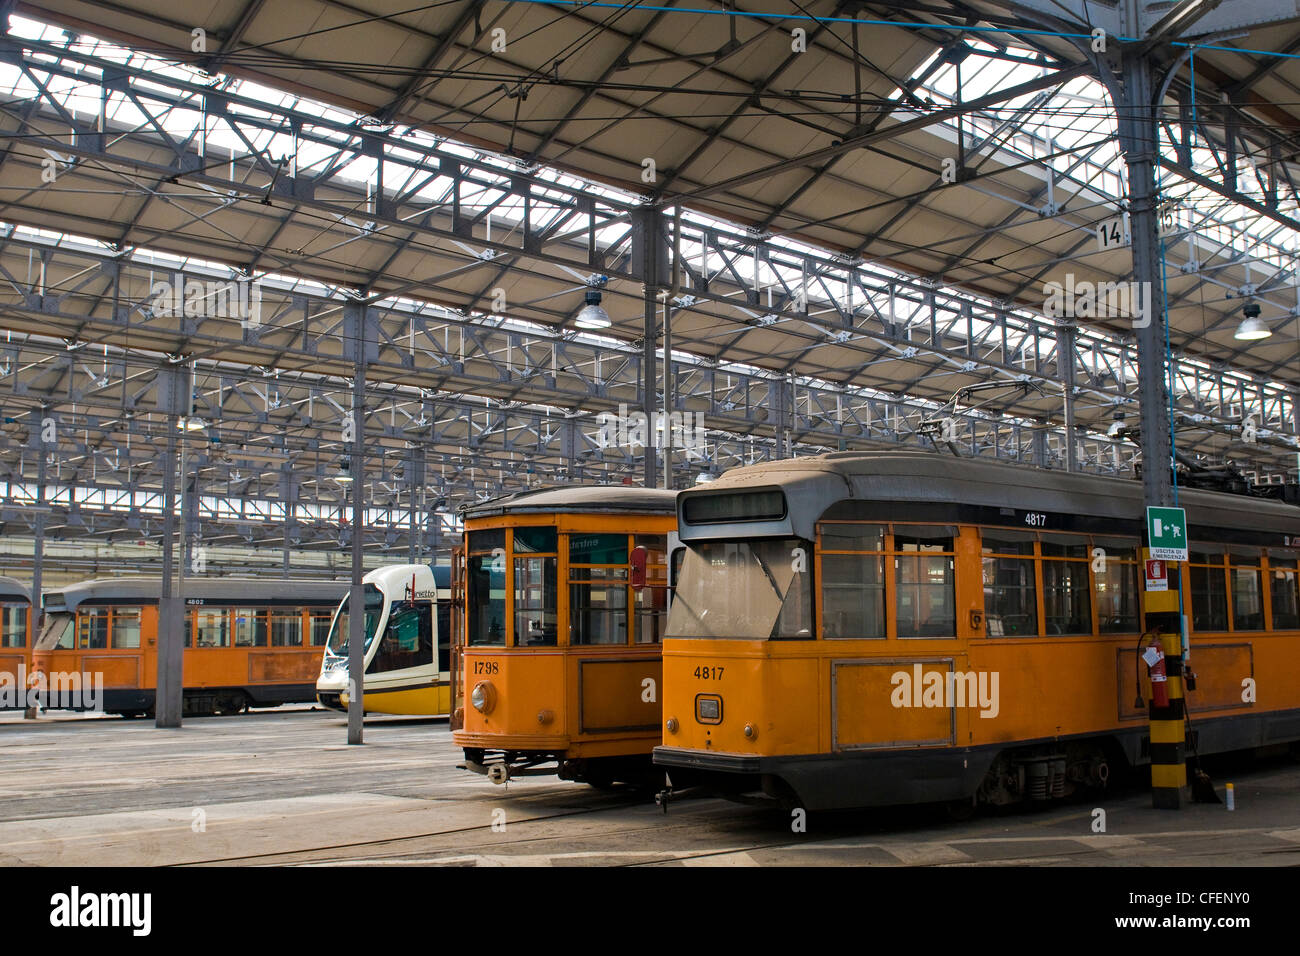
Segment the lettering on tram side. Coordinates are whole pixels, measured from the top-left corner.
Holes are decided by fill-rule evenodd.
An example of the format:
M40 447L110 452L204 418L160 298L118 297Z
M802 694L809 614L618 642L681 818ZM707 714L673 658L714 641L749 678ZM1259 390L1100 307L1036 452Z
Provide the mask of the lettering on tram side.
M1104 808L1094 808L1091 812L1092 821L1091 822L1091 830L1095 833L1106 833L1106 812Z
M97 928L120 927L130 928L134 937L150 936L152 897L149 892L115 893L82 893L78 885L73 885L68 893L57 893L51 896L50 926L68 928L93 927Z
M25 663L20 661L16 674L0 673L0 709L23 709L41 707L45 709L62 709L103 712L103 672L70 672L37 670L28 675Z
M891 703L894 708L915 707L938 708L971 707L980 709L980 718L995 718L1000 711L999 692L999 672L978 671L964 672L946 672L934 671L923 673L922 664L913 664L912 672L898 671L891 675Z
M505 809L501 808L493 808L492 815L491 830L494 832L505 832L507 826Z

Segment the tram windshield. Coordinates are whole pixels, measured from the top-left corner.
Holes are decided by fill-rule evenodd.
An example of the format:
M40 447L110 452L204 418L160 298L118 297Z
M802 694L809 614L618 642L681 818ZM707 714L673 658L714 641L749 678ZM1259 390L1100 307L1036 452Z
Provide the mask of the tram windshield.
M47 614L42 630L34 645L36 650L58 650L73 649L75 645L74 614L67 612L52 612Z
M793 538L750 541L706 541L693 543L686 552L668 619L667 638L812 639L811 546L807 541Z
M350 633L349 606L351 595L350 589L340 604L331 627L327 643L327 651L336 656L346 656L348 652L348 638ZM385 601L383 593L373 584L365 584L364 589L364 612L365 646L368 651L378 623L382 613Z

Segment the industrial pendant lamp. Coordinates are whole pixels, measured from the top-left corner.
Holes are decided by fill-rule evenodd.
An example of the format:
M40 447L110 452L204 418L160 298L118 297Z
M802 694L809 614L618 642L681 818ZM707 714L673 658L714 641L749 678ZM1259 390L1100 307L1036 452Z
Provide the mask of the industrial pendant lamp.
M1256 303L1249 303L1243 309L1244 317L1234 334L1235 340L1251 341L1263 339L1272 335L1272 331L1260 317L1260 306Z
M575 327L582 329L600 329L609 328L612 324L610 317L600 303L602 298L600 291L589 288L585 294L585 304L578 313L575 320Z

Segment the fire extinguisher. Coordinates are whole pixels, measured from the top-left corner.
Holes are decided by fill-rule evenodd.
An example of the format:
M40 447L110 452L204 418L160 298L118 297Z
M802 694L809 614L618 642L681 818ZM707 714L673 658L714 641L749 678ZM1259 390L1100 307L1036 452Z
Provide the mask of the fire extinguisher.
M1153 640L1143 654L1143 660L1147 664L1150 678L1154 705L1161 708L1169 706L1169 700L1166 686L1167 680L1165 656L1159 645Z

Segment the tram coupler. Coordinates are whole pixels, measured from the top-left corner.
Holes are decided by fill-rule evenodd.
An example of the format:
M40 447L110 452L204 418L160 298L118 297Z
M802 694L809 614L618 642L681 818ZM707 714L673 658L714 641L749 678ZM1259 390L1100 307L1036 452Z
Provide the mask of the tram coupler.
M459 769L466 769L472 772L487 776L489 780L495 784L506 784L513 775L508 765L502 762L497 762L486 764L467 758L464 764L457 765Z
M708 793L707 788L700 786L693 786L678 788L673 788L671 785L655 793L655 803L662 808L666 816L670 800L683 798L699 793Z
M670 788L661 790L656 792L655 797L656 805L662 808L664 815L668 814L668 806L673 792Z

